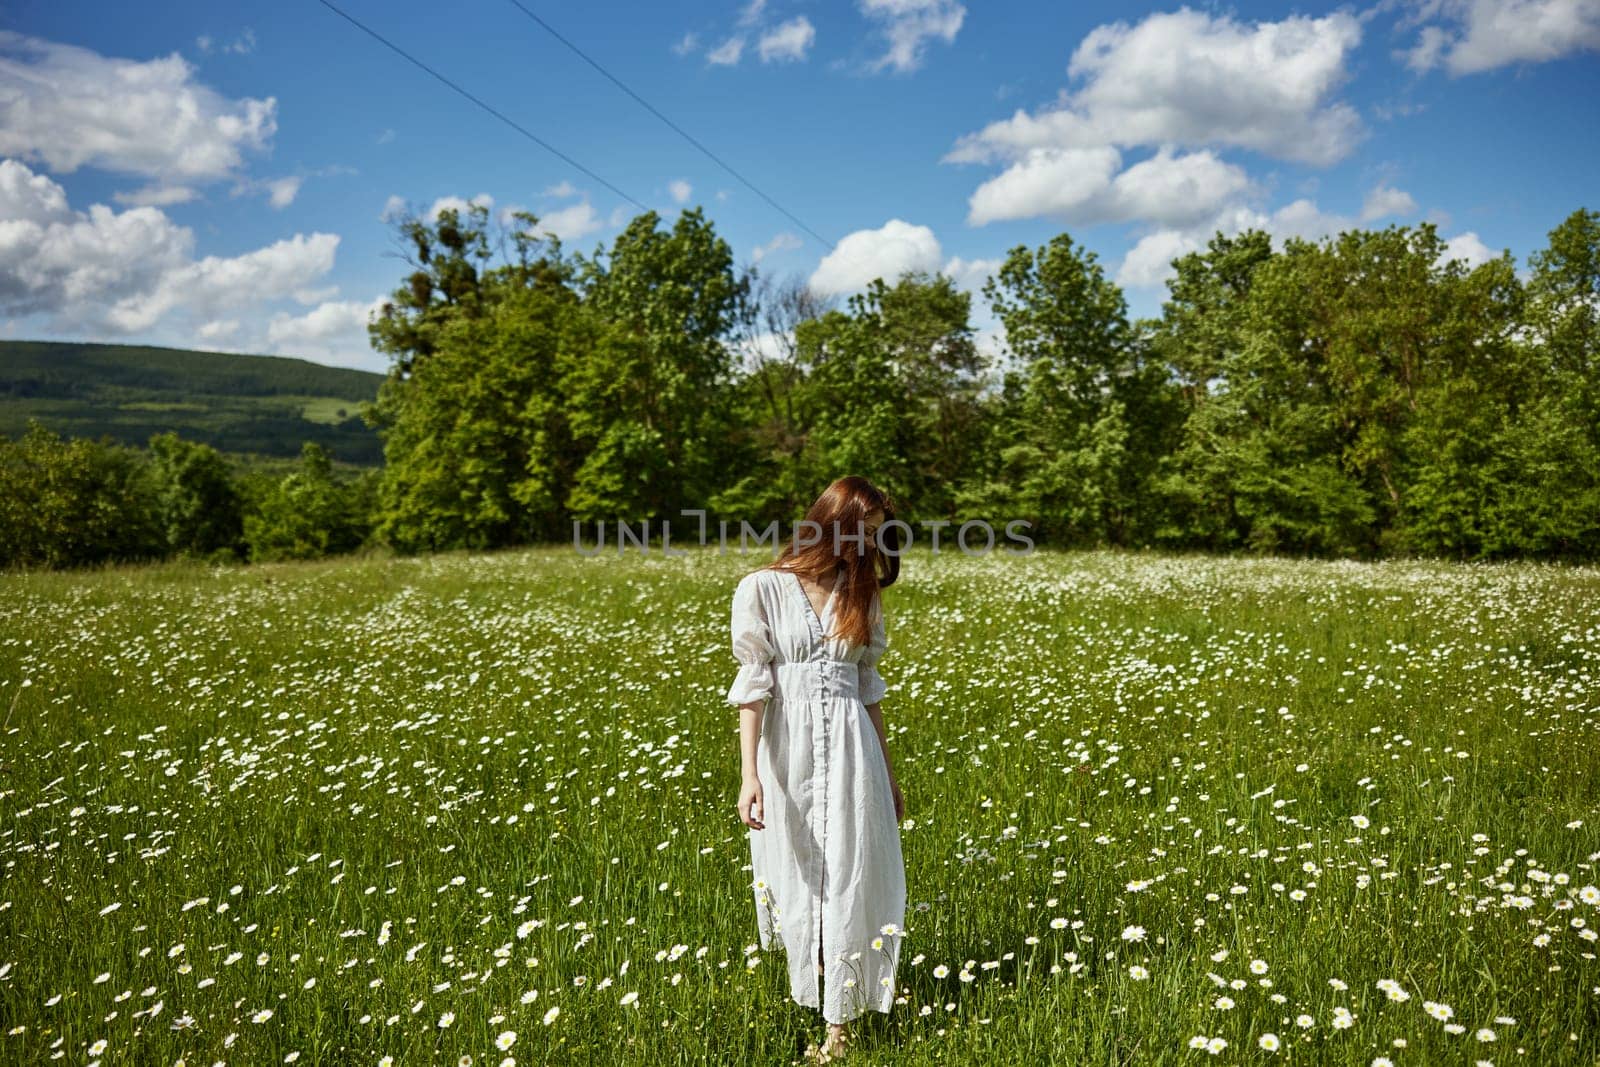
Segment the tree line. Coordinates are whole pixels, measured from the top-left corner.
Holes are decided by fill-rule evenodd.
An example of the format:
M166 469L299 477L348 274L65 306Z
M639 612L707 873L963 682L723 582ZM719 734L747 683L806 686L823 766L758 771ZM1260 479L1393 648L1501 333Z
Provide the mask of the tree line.
M369 328L391 369L362 416L383 438L385 466L360 484L318 483L309 458L294 492L279 486L255 529L283 529L292 515L331 534L242 543L251 559L380 543L402 553L573 540L574 525L618 522L685 525L684 508L761 526L795 521L819 489L841 473L860 473L891 492L907 521L1026 520L1036 544L1363 558L1419 556L1593 560L1600 552L1600 213L1579 209L1557 226L1520 276L1509 253L1475 266L1449 256L1432 223L1281 243L1258 230L1213 237L1205 249L1179 257L1160 316L1136 320L1095 256L1064 233L1037 247L1014 247L981 289L1005 339L993 356L977 344L971 296L943 274L910 273L837 302L735 260L698 207L670 223L647 211L590 255L568 253L524 211L498 221L476 206L395 223L409 271ZM20 469L14 443L0 470Z

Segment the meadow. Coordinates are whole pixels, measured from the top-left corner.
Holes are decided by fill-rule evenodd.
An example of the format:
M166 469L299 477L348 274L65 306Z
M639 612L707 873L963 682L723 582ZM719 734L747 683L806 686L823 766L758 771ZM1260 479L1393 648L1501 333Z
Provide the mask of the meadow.
M727 626L732 583L770 554L584 555L565 548L218 568L184 564L0 577L0 1053L4 1063L299 1064L789 1064L823 1032L820 1016L791 1002L781 956L757 949L746 830L736 817L738 712L722 698L735 672ZM1600 1056L1600 570L1527 564L1361 563L1049 552L979 557L915 549L889 592L886 720L904 796L908 905L895 1012L863 1018L849 1061L878 1064L1594 1064Z

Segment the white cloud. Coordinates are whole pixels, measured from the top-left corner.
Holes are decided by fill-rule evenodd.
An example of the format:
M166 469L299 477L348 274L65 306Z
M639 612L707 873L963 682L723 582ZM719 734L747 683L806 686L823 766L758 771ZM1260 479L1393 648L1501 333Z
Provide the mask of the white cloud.
M369 302L351 301L326 301L301 316L294 316L281 312L274 315L268 324L267 339L274 345L290 344L323 346L342 337L346 339L359 332L363 338L371 315L380 310L385 299L379 298Z
M196 38L196 46L201 53L208 54L219 52L226 54L248 54L254 51L257 43L253 29L246 28L236 39L219 45L214 37L203 35Z
M72 209L61 186L16 160L0 160L0 314L47 317L57 328L106 335L147 331L176 312L206 322L226 321L229 315L303 293L332 268L339 237L329 233L300 234L239 256L193 258L194 234L153 207L135 207L120 213L96 203L85 212Z
M785 22L762 35L758 44L758 54L763 62L805 60L807 52L815 40L815 30L809 19L802 15Z
M712 65L730 66L738 63L742 55L745 42L743 36L735 35L707 53L707 62Z
M1068 68L1069 76L1084 82L1076 91L1063 92L1059 106L1031 114L1021 110L959 140L945 162L1017 161L1033 150L1172 144L1234 146L1301 163L1327 165L1345 157L1364 134L1356 110L1331 98L1347 77L1346 62L1361 38L1360 20L1341 12L1318 18L1299 16L1248 25L1184 8L1174 13L1153 14L1134 26L1121 22L1094 28L1075 50Z
M692 32L686 32L682 38L672 46L673 52L681 57L693 52L698 46L698 36Z
M1413 197L1407 192L1383 185L1379 185L1370 191L1365 198L1361 215L1361 221L1366 222L1389 216L1410 216L1416 213L1417 205Z
M687 180L675 179L669 183L669 192L674 202L680 205L687 203L692 196L692 186Z
M296 175L272 180L267 183L269 202L275 209L281 209L292 204L302 184L302 179Z
M381 221L386 223L391 222L401 217L407 209L407 201L402 197L392 193L387 199L379 217Z
M1230 237L1251 229L1266 231L1278 248L1291 236L1313 242L1362 227L1362 223L1372 221L1367 212L1383 206L1383 214L1410 214L1417 209L1410 195L1382 184L1368 193L1360 219L1320 209L1314 201L1301 197L1268 213L1240 204L1227 206L1208 222L1185 228L1163 228L1142 236L1125 255L1115 277L1116 284L1129 288L1157 288L1167 283L1174 274L1169 262L1187 253L1203 251L1217 232ZM1466 259L1473 266L1493 257L1472 232L1445 241L1450 253Z
M245 151L267 149L275 130L275 98L231 100L194 80L194 68L178 54L143 62L105 57L91 50L0 30L0 155L41 163L57 173L70 173L85 165L152 178L173 186L231 176L242 164Z
M157 183L129 192L118 191L112 194L113 201L130 206L147 206L158 207L191 201L197 197L197 192L192 187L167 185Z
M972 292L979 292L987 279L998 272L1003 262L999 258L985 259L981 258L968 260L961 257L953 257L941 268L941 273L952 279L957 287Z
M879 229L857 231L845 237L821 262L809 280L810 287L822 295L844 294L864 289L873 279L881 277L890 285L906 271L937 271L943 258L938 240L929 227L910 224L898 219L892 219Z
M565 198L578 195L579 191L569 180L563 180L546 188L541 194L548 197Z
M1455 259L1463 259L1469 269L1498 258L1499 254L1488 248L1475 232L1469 231L1446 240L1444 249L1439 258L1440 264Z
M1486 71L1517 62L1544 62L1580 52L1600 50L1600 3L1595 0L1427 0L1419 5L1412 22L1438 18L1420 29L1416 43L1403 54L1409 66L1420 72L1442 66L1453 76Z
M777 234L766 244L756 246L752 251L751 256L752 263L758 263L768 256L780 251L800 249L804 244L799 237L786 231Z
M491 210L495 200L489 193L480 193L469 201L457 196L449 195L436 199L426 214L427 220L436 220L444 210L454 209L463 220L471 206L478 205Z
M965 7L955 0L859 0L860 9L866 17L882 24L882 31L888 41L888 50L871 65L877 71L889 66L899 73L916 70L922 63L926 46L930 41L941 40L947 44L953 43L963 23L966 11Z
M1195 235L1172 230L1161 230L1141 238L1126 253L1115 277L1116 284L1126 288L1157 288L1165 284L1174 273L1169 263L1173 260L1205 246Z
M1121 154L1112 146L1089 148L1034 148L1000 175L982 184L970 197L968 222L978 226L992 221L1051 216L1083 224L1140 220L1170 225L1191 224L1214 213L1221 205L1253 188L1245 171L1205 150L1174 157L1170 146L1163 146L1155 155L1120 172Z
M216 320L203 323L197 328L196 333L201 340L210 343L224 341L237 333L240 327L240 322L236 318L227 320Z
M750 0L742 10L738 20L740 25L749 26L756 24L761 18L765 11L766 5L766 0Z
M553 234L563 241L571 241L602 229L606 224L597 214L591 202L585 198L579 202L542 214L535 212L539 219L536 232Z

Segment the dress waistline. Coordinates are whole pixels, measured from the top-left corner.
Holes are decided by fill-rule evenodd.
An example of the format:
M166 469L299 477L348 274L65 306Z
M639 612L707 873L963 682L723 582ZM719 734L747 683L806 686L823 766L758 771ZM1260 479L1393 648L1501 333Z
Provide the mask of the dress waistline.
M775 678L787 699L820 699L859 698L859 667L857 663L833 659L804 660L774 663Z

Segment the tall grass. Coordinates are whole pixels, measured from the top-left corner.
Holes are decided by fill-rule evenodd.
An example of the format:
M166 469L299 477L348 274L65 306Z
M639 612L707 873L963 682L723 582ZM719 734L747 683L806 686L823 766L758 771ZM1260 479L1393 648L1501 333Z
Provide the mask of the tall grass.
M757 950L747 834L737 817L737 711L721 701L735 668L726 632L733 581L765 557L693 549L683 557L551 550L213 569L181 565L0 578L0 1058L8 1062L362 1063L787 1064L824 1031L818 1015L791 1002L781 956ZM860 1021L855 1058L878 1063L1593 1063L1600 1054L1599 878L1600 571L1527 565L1361 564L1039 552L1025 557L912 551L887 599L890 751L908 803L903 832L909 903L896 1010Z

